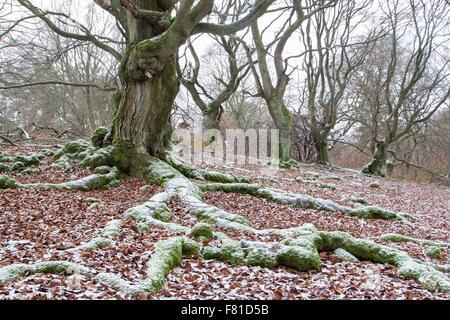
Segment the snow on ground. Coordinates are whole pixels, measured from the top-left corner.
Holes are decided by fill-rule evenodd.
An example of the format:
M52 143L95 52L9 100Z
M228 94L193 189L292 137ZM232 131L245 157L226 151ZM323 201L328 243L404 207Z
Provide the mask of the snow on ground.
M15 263L28 263L51 260L66 260L76 262L97 270L116 273L131 281L141 279L144 275L145 264L157 241L168 238L176 233L154 227L145 233L139 233L135 224L130 221L126 222L114 244L99 250L75 255L64 250L75 247L97 236L108 221L122 217L123 211L142 203L162 190L155 186L144 188L145 180L125 178L120 186L104 191L79 192L47 189L25 190L0 190L0 267ZM252 176L253 181L270 187L332 200L348 206L357 206L345 199L346 195L362 197L370 204L411 214L413 225L408 227L399 222L361 219L342 214L288 207L245 195L208 192L205 199L208 203L245 217L256 229L273 228L287 228L312 222L319 230L338 230L348 232L354 236L375 239L386 233L397 233L428 240L450 241L450 192L443 187L432 185L422 185L411 182L369 177L353 172L308 165L302 165L299 170L280 170L267 179L258 179L262 174L257 167L235 168L213 167L214 170ZM362 261L356 263L339 261L332 253L321 253L322 271L299 272L282 267L271 270L259 267L239 266L213 261L206 261L198 257L187 258L169 274L165 288L153 296L138 296L139 299L373 299L450 299L449 294L428 292L414 281L401 279L395 275L395 267ZM129 299L101 285L91 276L33 275L0 287L0 299ZM39 164L40 173L24 176L13 173L8 174L23 183L44 182L59 183L89 175L90 171L74 164L69 172L50 168L51 158ZM434 260L426 257L425 246L411 243L390 244L417 258L434 263L450 264L449 250L443 250L442 260ZM197 221L175 199L170 203L175 223L191 226ZM335 190L295 181L297 177L313 179L335 186ZM29 153L37 149L23 148L1 148L3 152L12 153L16 152ZM241 234L216 228L234 238L242 238ZM368 187L375 180L382 186L376 189Z

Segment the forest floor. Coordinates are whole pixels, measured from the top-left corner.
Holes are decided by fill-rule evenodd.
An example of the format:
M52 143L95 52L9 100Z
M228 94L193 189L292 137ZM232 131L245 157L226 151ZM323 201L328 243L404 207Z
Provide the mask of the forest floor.
M63 249L73 248L98 236L108 221L120 218L127 209L141 204L162 189L157 186L147 186L144 180L126 177L119 186L108 190L83 192L48 189L16 189L0 190L0 267L16 263L29 263L52 260L72 261L100 271L115 273L130 281L136 281L145 276L145 264L157 241L173 236L176 232L153 226L148 232L139 233L134 222L127 221L112 245L95 251L87 251L77 255ZM258 179L261 175L260 168L253 166L234 168L214 167L214 170L253 177L252 181L270 187L331 200L347 206L358 206L344 198L349 195L364 198L369 204L411 214L413 224L406 226L398 221L368 220L339 213L289 207L246 195L218 192L206 192L206 202L246 218L254 228L287 228L309 223L324 231L345 231L358 238L368 238L381 243L378 236L388 233L395 233L417 238L450 242L450 191L441 186L365 176L356 172L312 165L301 165L299 170L282 169L272 174L271 179ZM406 280L396 276L396 267L364 261L355 262L341 261L331 253L321 253L322 266L320 271L301 272L282 267L272 270L260 267L238 266L221 262L204 260L198 256L183 259L181 264L170 272L164 289L151 296L138 296L139 299L449 299L450 295L440 292L429 292L414 280ZM119 294L99 283L90 275L42 275L36 274L0 286L0 299L128 299L126 295ZM47 182L52 183L65 182L90 175L90 169L81 168L75 161L70 171L50 168L51 158L47 158L38 166L39 173L23 176L16 172L6 173L21 183ZM412 243L389 243L390 246L398 248L421 260L442 264L450 264L450 250L443 249L440 261L425 256L426 246ZM175 199L170 205L176 223L191 226L197 222ZM10 154L19 152L24 154L40 150L32 147L2 147L1 151ZM334 186L334 190L317 185L295 181L296 177L309 178ZM242 235L226 229L214 228L232 238L241 239ZM375 181L379 182L380 188L368 187Z

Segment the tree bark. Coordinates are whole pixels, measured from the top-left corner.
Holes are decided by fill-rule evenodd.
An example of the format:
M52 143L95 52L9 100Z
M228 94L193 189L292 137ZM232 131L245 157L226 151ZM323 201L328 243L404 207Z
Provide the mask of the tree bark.
M326 136L322 134L318 134L318 135L314 137L314 144L316 151L316 159L317 163L322 164L326 164L326 165L330 163L328 149L327 136Z
M363 168L362 172L366 174L378 176L385 176L382 172L382 168L384 167L387 157L387 152L389 145L389 143L385 141L377 141L376 148L371 161Z
M115 160L117 165L123 170L133 175L139 174L149 155L159 156L163 154L166 141L165 137L166 131L169 127L169 121L170 115L174 101L179 90L179 84L175 68L175 55L169 59L170 60L165 62L161 72L144 81L136 81L136 79L124 76L124 87L120 103L114 120L113 129L113 145L116 149L117 154ZM128 65L130 61L124 61Z
M220 130L220 123L223 112L223 110L222 106L218 105L209 105L206 109L202 110L203 120L203 125L206 131L207 130L213 129L217 130Z
M292 126L292 117L290 112L284 104L283 99L279 97L275 97L268 101L268 109L277 129L279 130L279 151L280 161L289 161L291 158L291 148Z

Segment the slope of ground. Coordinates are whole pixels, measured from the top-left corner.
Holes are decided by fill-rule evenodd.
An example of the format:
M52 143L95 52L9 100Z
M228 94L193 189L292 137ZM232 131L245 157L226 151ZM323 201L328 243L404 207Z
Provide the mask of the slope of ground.
M52 260L68 260L103 272L113 272L130 281L142 278L148 257L153 254L155 242L180 233L153 226L142 234L134 222L128 221L123 225L117 238L112 244L96 251L89 251L75 254L71 249L98 236L108 221L122 217L123 212L146 201L161 190L158 186L145 187L145 180L124 178L119 186L103 191L80 192L54 189L30 189L0 190L0 267L16 263L30 263ZM396 221L367 220L338 213L289 207L246 195L218 192L206 192L206 202L246 218L255 229L273 228L282 229L312 223L320 230L334 230L345 231L356 237L369 238L383 244L379 236L388 233L395 233L422 239L450 242L450 192L442 187L385 179L376 179L351 171L315 166L301 166L299 171L287 169L270 173L270 178L257 167L236 168L207 166L219 171L251 176L253 181L269 187L329 199L344 205L358 207L348 197L363 198L367 203L410 214L412 223L408 226ZM155 295L134 297L141 299L402 299L449 299L449 294L427 291L416 282L397 277L393 266L362 261L356 262L341 261L331 253L321 253L322 266L320 271L301 272L282 267L271 269L204 260L198 256L183 259L180 265L169 273L165 287ZM42 275L36 274L0 286L0 299L122 299L130 297L107 288L90 275ZM90 170L81 167L74 161L70 171L50 168L51 158L47 158L38 166L39 172L21 177L20 171L6 173L21 183L35 183L39 182L60 183L90 175ZM442 259L432 259L425 254L426 245L412 243L389 243L389 245L408 252L411 256L431 263L450 264L449 249L442 248ZM170 202L174 223L191 226L197 222L175 199ZM254 240L251 235L242 235L226 229L214 228L232 238ZM23 148L1 148L4 153L29 153L38 149ZM379 182L379 188L368 187L375 181ZM315 184L307 181L318 181L329 186ZM273 241L269 236L264 241Z

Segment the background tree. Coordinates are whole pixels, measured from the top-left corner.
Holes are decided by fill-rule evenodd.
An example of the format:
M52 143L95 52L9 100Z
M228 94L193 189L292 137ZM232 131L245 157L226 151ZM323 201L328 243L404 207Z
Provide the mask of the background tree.
M188 58L186 53L183 55L186 61L182 70L179 59L177 59L177 68L181 83L186 88L196 104L202 112L204 128L209 129L219 129L220 123L224 110L223 105L233 94L237 90L242 79L247 76L249 69L246 64L239 56L240 43L236 40L234 35L227 36L221 35L211 35L214 43L203 57L199 57L196 51L194 44L188 41L187 46L188 52L193 59ZM238 20L240 16L240 12L244 12L249 5L249 1L238 2L231 0L224 2L221 9L215 14L219 17L217 22L221 24L225 23L228 19L234 22ZM205 59L206 67L204 66L205 71L201 74L201 58ZM199 81L201 77L204 81Z
M309 119L308 123L313 140L317 162L323 164L329 164L328 147L329 149L328 139L331 132L335 127L339 118L339 114L344 110L343 104L348 84L358 67L362 65L371 46L370 41L376 35L373 31L364 36L357 36L358 28L367 22L368 12L372 1L339 1L335 6L319 11L300 27L301 39L305 50L303 60L303 71L306 78L301 88ZM306 5L312 6L315 1L306 1Z
M214 4L213 0L185 0L181 1L171 0L114 0L110 1L94 0L99 6L114 16L126 42L124 51L118 51L101 38L94 36L88 28L80 27L77 33L64 30L56 25L51 16L71 18L62 13L51 14L36 7L29 0L17 0L30 12L44 21L51 30L66 38L89 42L108 52L121 62L119 69L120 89L116 96L117 104L111 133L112 143L114 147L113 162L124 171L134 175L141 175L150 155L163 155L166 142L166 131L175 98L180 87L176 73L176 57L178 49L190 36L200 33L208 33L220 35L231 34L247 26L265 12L274 0L257 0L248 10L248 14L237 21L227 24L214 24L200 21L212 12ZM172 15L176 7L176 13Z
M89 42L85 42L66 38L50 30L33 15L27 14L17 2L9 2L0 23L2 36L2 49L0 55L0 98L2 111L16 120L8 126L3 126L1 131L28 126L34 123L61 131L66 130L87 135L99 125L109 125L111 118L111 95L116 86L115 79L117 61L108 53ZM111 38L119 38L114 35L114 20L109 18L99 10L90 10L96 5L92 2L85 14L79 15L81 22L73 23L60 19L54 22L60 27L69 30L78 30L78 23L88 29L101 35L106 39L110 36L110 41L119 47L121 42ZM77 2L69 1L51 7L52 12L76 12L81 9Z
M382 175L381 170L386 163L389 147L393 143L407 138L417 130L426 122L443 106L448 104L448 97L450 93L449 78L449 65L450 61L447 56L442 55L442 46L441 37L445 34L448 23L447 15L450 9L445 2L440 0L426 1L411 1L404 5L399 1L389 2L381 7L385 16L385 29L389 30L388 39L380 43L370 52L362 70L358 73L357 82L354 88L358 92L360 105L358 119L365 131L370 133L372 160L364 168L362 172L375 175Z
M258 65L252 68L252 73L254 77L258 93L254 96L259 96L265 100L270 114L279 132L280 152L280 160L285 161L290 159L292 128L292 117L291 112L285 104L284 97L291 75L293 71L289 64L289 58L283 58L283 54L286 45L290 38L298 29L303 22L309 19L315 14L325 8L335 5L336 1L332 0L328 1L314 1L311 7L301 2L293 1L290 16L283 25L270 44L265 45L263 41L263 34L268 27L260 31L257 21L251 25L252 37L254 42ZM275 71L275 79L274 81L268 60L268 55L273 58L273 64ZM250 61L253 61L252 52L247 46L247 54ZM269 49L274 46L273 53Z

